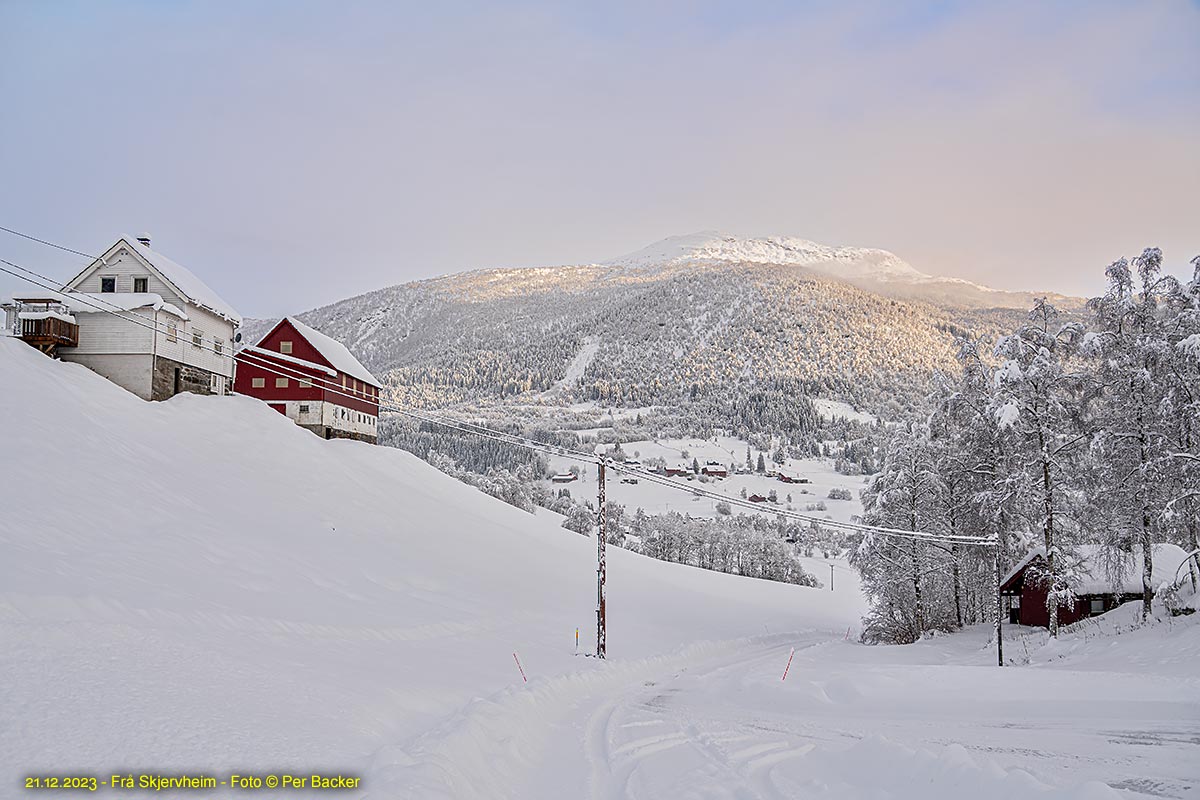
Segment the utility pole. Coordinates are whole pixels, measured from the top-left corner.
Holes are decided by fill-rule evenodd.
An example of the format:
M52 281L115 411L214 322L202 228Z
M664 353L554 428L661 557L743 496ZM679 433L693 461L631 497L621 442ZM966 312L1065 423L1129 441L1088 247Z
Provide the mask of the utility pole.
M1004 666L1002 639L1002 626L1003 604L1000 592L1001 582L1001 555L999 543L999 534L993 547L994 553L994 563L993 567L995 591L995 632L997 647L998 666Z
M606 469L605 462L602 458L598 465L598 504L597 519L598 523L597 544L597 579L598 583L597 624L597 641L596 658L606 659L606 619L605 596L606 564L606 508L605 491Z

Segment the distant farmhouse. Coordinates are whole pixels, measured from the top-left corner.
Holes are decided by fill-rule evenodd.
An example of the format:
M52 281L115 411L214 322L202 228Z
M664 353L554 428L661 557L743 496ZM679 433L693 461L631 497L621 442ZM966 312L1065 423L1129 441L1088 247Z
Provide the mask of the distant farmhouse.
M1105 559L1103 551L1096 545L1086 545L1079 548L1079 561L1075 570L1082 580L1074 587L1075 603L1058 606L1059 625L1067 625L1088 617L1104 613L1123 603L1142 599L1142 561L1140 550L1116 559ZM1047 604L1048 590L1042 574L1045 563L1045 548L1035 548L1013 567L1001 583L1000 591L1008 611L1010 623L1031 626L1049 627L1050 618ZM1188 555L1176 545L1164 543L1152 546L1152 564L1155 587L1174 578L1175 573Z
M181 392L221 395L231 392L234 372L233 349L236 330L242 317L191 271L151 249L149 237L123 237L66 284L61 291L24 295L2 305L6 313L6 330L52 356L84 365L145 400L163 400Z
M292 317L286 317L278 323L255 344L240 350L235 390L240 394L258 398L299 425L327 439L346 438L377 443L381 383L339 342Z

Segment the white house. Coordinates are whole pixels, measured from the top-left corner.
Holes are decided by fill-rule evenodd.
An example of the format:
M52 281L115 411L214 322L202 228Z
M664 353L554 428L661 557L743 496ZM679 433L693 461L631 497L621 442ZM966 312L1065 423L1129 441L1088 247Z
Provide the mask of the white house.
M6 306L9 329L21 337L22 326L29 333L44 314L55 314L49 319L73 319L78 326L76 343L61 340L54 353L63 360L82 364L146 400L162 400L184 391L205 394L224 394L232 390L234 337L242 318L194 273L151 249L148 237L123 237L58 291L17 299Z

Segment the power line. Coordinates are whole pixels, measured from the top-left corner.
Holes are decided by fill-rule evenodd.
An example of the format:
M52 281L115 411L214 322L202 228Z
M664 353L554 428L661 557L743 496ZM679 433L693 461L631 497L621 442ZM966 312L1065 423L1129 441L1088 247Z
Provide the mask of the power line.
M38 243L70 253L89 258L94 260L99 257L45 240L2 226L0 226L0 230L34 242Z

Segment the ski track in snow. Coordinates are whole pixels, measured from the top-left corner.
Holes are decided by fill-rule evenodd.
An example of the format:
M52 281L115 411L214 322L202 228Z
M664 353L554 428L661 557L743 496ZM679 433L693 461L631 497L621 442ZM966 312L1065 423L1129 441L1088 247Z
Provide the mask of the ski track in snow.
M552 385L550 389L543 393L545 395L561 391L582 378L587 368L592 362L599 351L600 343L591 337L585 337L579 351L566 368L563 378Z

